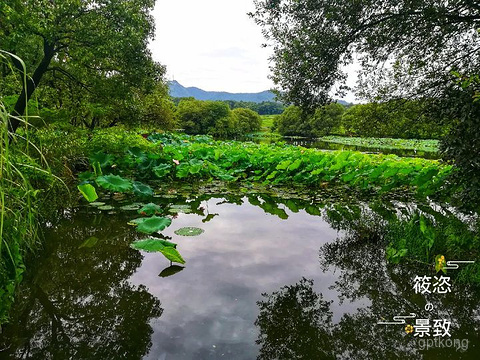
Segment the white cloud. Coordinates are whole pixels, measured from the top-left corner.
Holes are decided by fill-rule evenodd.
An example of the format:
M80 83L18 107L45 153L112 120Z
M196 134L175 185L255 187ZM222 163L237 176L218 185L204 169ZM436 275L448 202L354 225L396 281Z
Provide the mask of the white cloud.
M265 42L260 27L246 14L254 10L253 0L169 0L157 0L153 14L156 21L156 39L150 46L155 60L167 66L167 75L170 80L175 79L185 86L193 86L212 91L245 92L259 92L273 87L273 82L268 79L270 48L262 48L261 45ZM347 68L351 75L346 84L353 86L356 80L355 71L359 67L354 65ZM349 93L344 99L348 101L355 101L353 94Z
M174 78L185 86L195 86L208 90L239 92L259 92L270 88L274 85L267 77L269 73L268 60L270 49L262 48L263 38L260 29L246 13L254 10L253 0L206 0L202 1L194 0L179 0L173 1L157 0L153 14L156 20L156 39L150 46L155 60L159 61L167 66L168 75L170 79Z

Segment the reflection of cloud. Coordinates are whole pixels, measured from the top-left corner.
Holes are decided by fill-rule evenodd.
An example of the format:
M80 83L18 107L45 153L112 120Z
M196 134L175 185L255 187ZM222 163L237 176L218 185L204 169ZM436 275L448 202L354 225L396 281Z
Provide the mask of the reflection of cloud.
M335 300L337 294L327 289L338 278L331 272L321 273L318 261L318 251L321 245L335 239L338 234L320 217L313 217L301 211L295 214L289 212L289 221L283 220L247 203L241 206L230 204L216 205L219 199L211 199L208 203L209 212L221 214L207 224L200 221L203 217L192 214L181 214L164 233L178 243L178 249L187 262L185 270L171 277L161 278L156 275L169 263L158 254L146 254L142 265L132 279L133 283L145 283L151 293L161 299L164 312L160 320L152 324L155 332L152 336L153 347L148 358L155 359L165 351L174 358L191 359L186 354L197 354L192 359L220 357L222 352L226 355L238 347L236 354L244 354L238 359L251 359L256 357L258 348L255 344L257 333L254 322L258 314L257 301L261 300L261 293L274 291L285 285L297 283L302 277L314 279L316 290ZM202 227L206 232L196 237L179 237L174 234L174 230L186 226ZM335 308L339 315L354 308L356 304Z

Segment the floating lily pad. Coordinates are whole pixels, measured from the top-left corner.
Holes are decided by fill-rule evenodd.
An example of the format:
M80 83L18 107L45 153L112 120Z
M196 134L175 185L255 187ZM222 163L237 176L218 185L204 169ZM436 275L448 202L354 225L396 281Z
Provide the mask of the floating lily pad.
M126 195L122 193L114 193L112 197L113 200L118 201L120 202L126 198Z
M82 243L79 247L79 249L84 248L91 248L95 246L99 240L97 237L90 237Z
M128 204L130 205L125 205L119 208L122 210L127 211L134 211L138 210L141 206L138 204Z
M184 209L173 208L169 209L170 214L171 213L175 213L175 214L179 213L183 213L187 214L191 213L191 209Z
M176 235L187 236L197 236L203 233L204 231L203 229L195 227L184 227L179 229L174 232Z
M113 206L109 205L102 205L104 206L99 206L98 209L105 211L109 211L115 209Z
M99 176L96 180L97 184L108 190L119 192L124 192L132 190L132 183L128 180L121 177L117 175L105 175L103 176Z
M143 221L139 222L137 227L137 231L149 234L159 231L161 231L167 227L171 225L171 219L167 218L153 216L148 218L144 218Z
M137 213L144 215L148 215L148 216L160 213L162 209L161 208L160 206L153 203L150 203L145 205L137 211L139 212Z
M105 202L93 202L88 205L92 206L97 207L105 205Z
M168 267L164 269L163 269L159 275L159 277L168 277L176 274L184 269L185 269L185 267L177 265L172 265Z

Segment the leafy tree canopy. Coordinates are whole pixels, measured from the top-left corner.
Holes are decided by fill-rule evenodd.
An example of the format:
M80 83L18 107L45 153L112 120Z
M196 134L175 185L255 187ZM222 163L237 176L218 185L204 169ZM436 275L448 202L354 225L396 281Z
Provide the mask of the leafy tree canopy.
M261 27L267 40L273 47L272 77L284 101L308 107L327 102L332 89L347 78L342 66L353 62L356 56L362 65L360 93L363 97L384 99L413 96L437 97L442 95L446 86L452 82L451 70L467 76L480 73L480 3L470 0L367 0L363 1L351 0L255 0L256 11L250 14ZM341 93L346 87L340 86L336 90Z
M14 113L21 115L25 112L26 100L30 98L37 87L46 82L56 90L74 96L79 93L100 102L125 100L133 88L152 88L156 82L163 81L164 67L152 60L147 44L154 36L154 21L149 12L153 9L155 0L24 0L7 0L0 5L0 48L18 56L24 60L29 74L27 85L22 91L15 106ZM19 61L13 59L15 67L20 70L22 66ZM8 68L4 67L2 77L9 76ZM16 130L18 123L12 120L11 130ZM19 82L19 89L23 88Z

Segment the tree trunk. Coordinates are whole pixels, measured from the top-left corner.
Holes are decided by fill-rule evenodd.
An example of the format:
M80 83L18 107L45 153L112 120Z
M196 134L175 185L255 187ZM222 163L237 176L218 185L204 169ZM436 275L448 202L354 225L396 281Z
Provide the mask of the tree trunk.
M19 117L24 115L27 104L46 71L55 53L54 44L49 43L45 38L44 41L44 57L36 69L31 78L27 78L26 84L23 85L22 91L15 105L12 115L15 117ZM11 133L15 133L20 123L20 121L16 118L10 118L9 123L9 130ZM23 73L23 68L20 62L13 57L13 61L16 67Z

